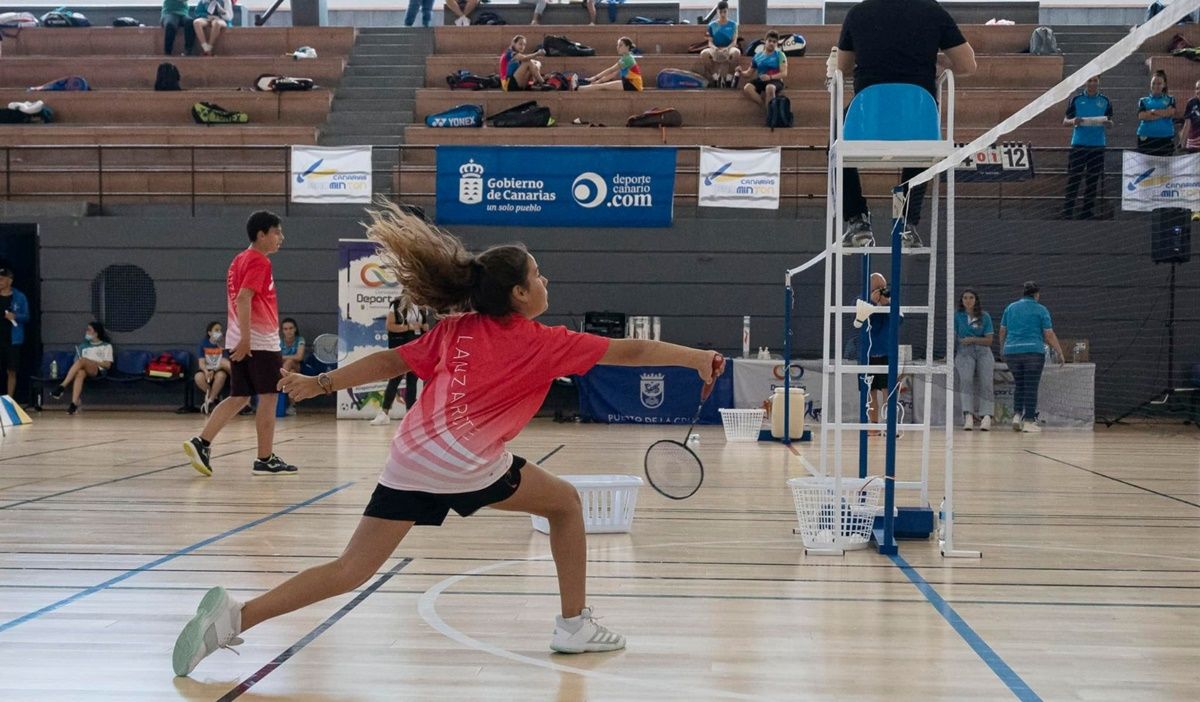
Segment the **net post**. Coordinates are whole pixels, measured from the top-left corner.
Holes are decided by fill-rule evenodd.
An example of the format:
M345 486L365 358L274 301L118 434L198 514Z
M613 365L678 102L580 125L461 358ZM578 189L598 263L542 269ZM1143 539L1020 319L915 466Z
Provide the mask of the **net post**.
M792 279L789 271L785 276L784 335L783 348L784 388L784 414L782 444L791 445L790 430L790 367L792 330L791 325L791 313L793 300Z
M859 422L865 425L869 420L867 407L873 399L871 395L872 390L868 381L872 374L868 372L857 376L860 400L859 407ZM861 480L866 478L868 474L869 445L868 438L868 431L864 429L859 429L859 467L858 476ZM861 327L859 334L858 352L858 361L860 365L869 365L869 354L868 350L871 325L869 321ZM870 302L870 279L871 275L870 266L871 254L864 254L861 258L862 291L861 296L865 301ZM877 407L876 418L881 409Z

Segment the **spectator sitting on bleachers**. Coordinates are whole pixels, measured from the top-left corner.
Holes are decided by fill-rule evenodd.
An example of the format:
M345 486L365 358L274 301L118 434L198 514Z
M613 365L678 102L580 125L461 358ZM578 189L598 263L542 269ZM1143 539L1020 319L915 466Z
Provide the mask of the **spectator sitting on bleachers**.
M231 0L200 0L196 8L196 17L193 22L194 31L201 44L201 48L205 56L212 56L218 38L222 30L226 28L233 19L233 13ZM208 28L207 37L205 32Z
M65 392L68 384L71 388L72 398L67 411L72 416L78 411L85 379L106 373L112 365L114 357L111 340L102 323L98 321L93 321L87 325L84 342L76 346L76 357L74 362L66 373L61 384L51 391L51 398L60 399Z
M778 48L779 36L775 30L766 32L763 42L763 49L751 57L751 66L746 68L739 67L735 72L735 77L743 79L754 73L755 78L746 83L743 89L744 95L765 109L773 98L785 88L783 80L788 75L787 56Z
M471 23L469 16L475 9L479 3L479 0L445 0L445 8L457 16L455 23L456 26L469 26Z
M535 7L531 25L540 25L542 15L544 14L548 0L521 0L525 4L535 3ZM595 0L582 0L589 16L589 25L595 25L596 13L596 7Z
M282 319L280 327L280 335L283 370L290 372L298 372L306 354L306 341L298 332L298 323L291 317Z
M499 73L502 80L501 86L506 91L514 91L525 90L531 85L539 87L545 83L540 71L542 63L534 59L545 55L545 51L541 49L535 52L528 54L523 53L527 44L525 36L517 34L513 39L508 49L503 52L500 59Z
M640 69L632 52L634 42L628 37L621 37L617 44L618 61L612 66L587 79L587 84L580 84L578 90L612 90L643 91L643 81Z
M182 27L184 35L184 55L190 55L194 52L195 38L195 33L186 0L163 0L160 18L160 23L164 30L164 55L171 57L177 32Z
M717 5L717 19L707 25L708 47L701 51L701 56L704 63L706 76L711 74L715 87L733 87L733 67L737 66L741 55L736 45L738 23L728 20L728 1L722 0Z
M206 415L216 402L229 377L231 367L225 350L222 344L223 331L221 322L213 321L207 325L205 338L200 344L197 358L199 367L194 377L195 385L206 394L200 410Z

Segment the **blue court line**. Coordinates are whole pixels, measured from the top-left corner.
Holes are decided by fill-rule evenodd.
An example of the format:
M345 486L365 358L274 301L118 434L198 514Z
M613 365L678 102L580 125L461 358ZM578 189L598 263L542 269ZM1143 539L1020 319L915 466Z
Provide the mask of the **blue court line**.
M888 556L893 562L917 588L934 608L1011 691L1021 702L1042 702L1042 700L1016 672L1011 669L1004 661L936 591L920 574L898 554Z
M122 574L37 610L12 620L0 624L1 633L79 600L102 591L142 572L151 570L163 564L261 524L292 512L319 501L349 487L354 482L347 482L328 490L313 497L266 516L234 528L181 549L143 565L129 570Z

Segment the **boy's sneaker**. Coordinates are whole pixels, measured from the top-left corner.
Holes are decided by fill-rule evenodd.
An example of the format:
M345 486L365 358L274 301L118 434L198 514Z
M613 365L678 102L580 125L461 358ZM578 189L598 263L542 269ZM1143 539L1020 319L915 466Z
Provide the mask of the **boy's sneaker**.
M183 444L183 449L185 454L189 459L191 465L195 470L203 475L208 476L212 476L212 469L210 461L210 453L211 447L204 444L199 436L191 438Z
M972 431L974 427L974 419L972 414L968 413L964 413L963 424L963 429L966 431Z
M1015 432L1021 432L1023 428L1023 418L1021 414L1014 414L1012 421L1012 430Z
M1042 431L1036 420L1030 420L1032 421L1023 422L1023 426L1021 431L1024 433L1041 433Z
M65 392L65 388L60 384L51 390L49 394L51 398L56 399L61 399Z
M991 425L991 415L986 415L981 419L979 427L980 431L990 431Z
M556 617L556 623L550 649L562 653L576 653L610 651L623 649L626 644L625 637L612 631L598 622L590 607L585 607L578 616L566 620L561 616Z
M370 426L380 426L390 424L390 418L387 412L386 412L381 409L374 418L370 422Z
M186 676L208 655L221 648L231 648L244 642L236 635L240 633L242 604L234 599L221 587L214 587L209 590L199 604L196 614L185 626L178 637L173 650L173 668L176 676Z
M68 405L67 412L68 415L75 415L79 412L80 408L76 403L72 402Z
M288 464L273 453L267 460L256 459L253 466L252 472L256 475L290 475L297 474L298 470L296 466Z

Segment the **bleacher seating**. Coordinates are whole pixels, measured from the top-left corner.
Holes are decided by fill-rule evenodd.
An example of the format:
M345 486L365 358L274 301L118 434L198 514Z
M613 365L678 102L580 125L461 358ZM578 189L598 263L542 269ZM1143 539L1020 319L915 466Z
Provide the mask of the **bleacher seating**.
M616 7L615 24L625 25L630 19L638 16L656 19L669 19L677 22L680 18L680 7L678 2L640 2L636 4L621 4ZM492 2L480 5L470 16L473 21L480 12L493 12L510 25L530 25L535 7L534 2ZM565 24L577 25L586 23L588 19L587 11L580 0L547 5L541 20L544 25ZM611 24L607 2L597 2L596 24ZM444 12L443 16L444 24L452 26L457 16L451 12Z
M134 388L143 383L158 385L169 385L180 384L182 391L182 407L191 408L195 406L196 389L191 378L194 364L194 355L188 350L175 349L167 351L184 370L182 374L173 378L158 378L147 375L147 364L159 353L142 350L117 350L113 365L107 373L88 379L85 383L84 393L97 387L127 387ZM75 356L73 351L44 351L39 373L30 377L33 406L38 412L43 409L46 393L58 384L74 361ZM51 362L57 362L58 378L50 378Z

